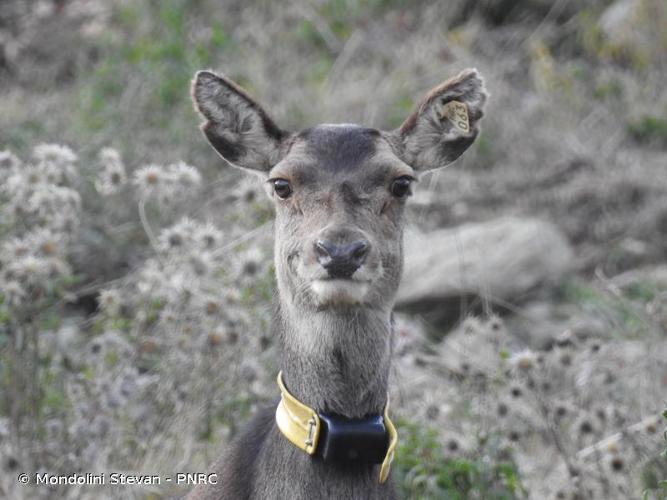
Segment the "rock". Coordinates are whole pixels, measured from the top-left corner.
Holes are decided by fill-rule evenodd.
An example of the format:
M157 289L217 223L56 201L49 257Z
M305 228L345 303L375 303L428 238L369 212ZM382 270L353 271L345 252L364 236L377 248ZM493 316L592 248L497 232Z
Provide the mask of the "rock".
M587 341L593 339L604 339L609 338L612 334L611 329L608 325L602 318L590 317L581 317L579 318L574 318L574 320L570 322L571 324L570 330L575 338L578 342Z
M556 303L552 300L535 300L521 305L521 314L513 315L505 318L506 328L518 342L531 349L546 351L565 343L582 346L597 341L607 341L615 335L614 327L601 311L582 310L581 305L565 303Z
M607 258L606 269L612 272L619 272L635 268L656 257L656 249L652 248L647 242L633 238L623 238L609 254Z
M652 265L626 271L611 278L611 282L622 290L627 291L635 287L639 287L643 285L653 285L658 290L667 289L667 265L662 264Z
M605 40L601 48L602 55L609 56L613 59L644 65L650 63L656 57L660 58L665 48L663 44L654 42L661 38L653 38L663 32L664 24L667 19L667 10L663 2L650 0L617 0L606 9L599 18L599 28Z
M536 287L560 280L572 265L573 251L564 236L552 225L541 220L506 217L483 223L473 223L450 229L443 229L428 233L416 233L406 234L405 256L406 260L402 283L398 291L397 304L398 309L427 310L435 307L460 310L461 301L480 299L497 304L517 303Z
M640 7L641 2L636 0L618 0L609 6L601 15L599 21L599 25L604 35L609 38L627 36L627 31L631 31L628 27L630 22L634 21L634 17L638 15L638 11Z
M558 336L568 329L568 318L563 316L559 306L550 301L536 300L522 305L520 315L514 315L507 318L507 327L514 337L524 345L532 349L543 350L548 350L554 345Z

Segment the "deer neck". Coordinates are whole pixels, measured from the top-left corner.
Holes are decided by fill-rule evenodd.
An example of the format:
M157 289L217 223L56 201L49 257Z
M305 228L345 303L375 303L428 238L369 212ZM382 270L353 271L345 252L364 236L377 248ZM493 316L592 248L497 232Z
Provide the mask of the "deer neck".
M387 388L392 348L392 310L373 310L360 307L301 312L288 305L280 304L279 317L283 350L281 364L285 384L295 397L319 412L332 413L351 418L360 418L367 415L381 414L387 401Z

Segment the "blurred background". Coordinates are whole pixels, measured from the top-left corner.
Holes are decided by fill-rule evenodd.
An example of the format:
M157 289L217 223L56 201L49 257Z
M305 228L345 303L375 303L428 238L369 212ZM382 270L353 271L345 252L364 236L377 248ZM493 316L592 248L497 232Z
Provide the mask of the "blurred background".
M295 130L323 122L355 122L387 130L398 126L425 91L467 66L478 67L491 93L481 135L460 161L438 173L422 177L410 206L410 230L406 235L406 274L397 302L397 339L392 400L401 439L392 474L402 499L666 498L658 481L667 478L661 414L667 395L667 8L665 0L483 0L479 1L317 0L299 2L183 0L2 0L0 12L0 498L169 498L188 490L173 484L125 487L23 486L15 478L20 472L168 474L205 470L258 405L275 400L276 346L269 329L275 290L271 249L272 207L258 184L223 163L201 136L188 92L194 71L209 68L226 73L256 97L283 128Z

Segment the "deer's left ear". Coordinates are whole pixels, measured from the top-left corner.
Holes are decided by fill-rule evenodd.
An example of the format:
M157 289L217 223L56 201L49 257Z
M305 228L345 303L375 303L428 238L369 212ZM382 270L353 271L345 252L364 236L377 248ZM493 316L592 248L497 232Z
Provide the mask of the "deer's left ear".
M487 96L483 81L476 69L467 69L456 76L447 80L427 93L415 110L392 135L400 157L417 171L425 171L443 167L456 159L473 143L479 132L479 123L483 115L483 109Z
M262 174L268 172L281 158L284 140L289 134L278 127L259 104L255 101L236 83L221 75L208 71L198 71L192 83L192 95L196 108L206 120L201 127L202 131L216 151L232 165Z

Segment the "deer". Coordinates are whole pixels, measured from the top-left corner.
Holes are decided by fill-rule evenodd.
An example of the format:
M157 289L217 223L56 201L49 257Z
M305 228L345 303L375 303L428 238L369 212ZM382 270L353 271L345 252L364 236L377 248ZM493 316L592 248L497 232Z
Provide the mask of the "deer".
M389 415L388 386L394 339L394 303L403 268L403 238L407 201L420 174L452 164L477 138L487 95L483 79L476 69L467 69L430 90L396 130L386 131L354 124L322 124L296 132L284 131L248 93L227 77L209 70L196 72L191 89L194 106L203 119L201 129L208 142L229 165L257 175L275 206L274 249L277 301L272 331L280 347L280 371L277 382L278 403L257 412L211 468L217 482L197 485L188 495L189 500L216 499L395 499L396 492L389 475L398 436Z

